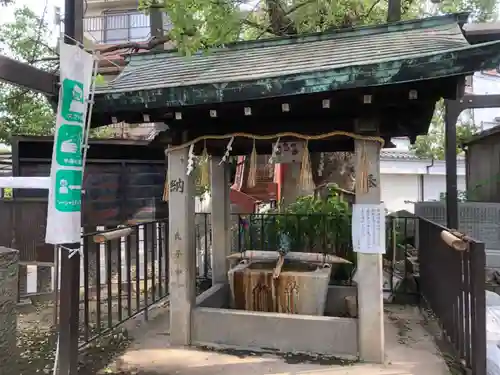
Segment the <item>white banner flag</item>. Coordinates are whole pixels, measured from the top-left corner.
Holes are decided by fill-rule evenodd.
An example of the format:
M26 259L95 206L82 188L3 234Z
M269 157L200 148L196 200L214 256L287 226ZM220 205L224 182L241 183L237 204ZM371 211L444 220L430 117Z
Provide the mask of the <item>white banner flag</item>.
M88 103L93 71L93 56L75 45L69 45L60 41L60 88L51 167L46 234L45 242L51 244L59 244L80 242L81 232L81 213L83 169L83 159L82 148Z

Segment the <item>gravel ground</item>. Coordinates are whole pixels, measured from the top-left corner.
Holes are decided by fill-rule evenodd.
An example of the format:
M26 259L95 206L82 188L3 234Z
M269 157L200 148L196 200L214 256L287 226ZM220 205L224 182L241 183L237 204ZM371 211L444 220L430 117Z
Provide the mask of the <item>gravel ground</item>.
M16 374L22 375L45 374L52 374L57 340L57 327L53 326L55 309L53 302L44 302L19 307L18 322L18 337L17 341L19 355ZM118 327L106 335L102 336L95 340L80 352L79 365L79 375L113 374L122 375L129 375L128 373L118 372L113 372L106 366L127 349L132 342L131 333L124 328ZM113 297L111 323L119 324L119 305ZM108 324L107 306L104 302L101 306L101 321L103 326ZM212 284L207 281L197 282L197 293L200 294ZM96 302L89 304L89 322L95 321L95 308ZM122 320L127 317L126 301L122 301ZM84 322L83 309L83 302L80 307L80 322ZM142 306L144 303L144 291L141 289L140 300ZM90 331L95 330L95 324L90 323ZM84 332L83 323L79 331ZM135 294L133 298L135 307ZM146 373L139 375L151 375ZM90 336L94 332L89 332ZM149 299L151 294L149 290Z

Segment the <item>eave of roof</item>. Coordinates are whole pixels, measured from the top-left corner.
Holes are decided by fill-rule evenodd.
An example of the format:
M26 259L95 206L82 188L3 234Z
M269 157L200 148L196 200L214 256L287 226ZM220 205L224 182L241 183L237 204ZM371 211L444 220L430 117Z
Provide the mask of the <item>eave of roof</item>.
M468 141L463 143L462 146L469 146L480 141L485 139L491 136L498 135L500 132L500 125L491 128L483 131L475 135L469 140Z
M141 110L147 103L148 108L171 107L261 99L272 97L324 92L345 89L393 84L467 74L500 64L500 42L492 42L471 46L464 37L459 24L463 18L463 14L445 16L390 24L268 40L238 43L213 50L205 54L188 57L179 56L174 53L147 53L131 56L129 64L118 77L106 86L98 88L94 110L108 112L110 107Z

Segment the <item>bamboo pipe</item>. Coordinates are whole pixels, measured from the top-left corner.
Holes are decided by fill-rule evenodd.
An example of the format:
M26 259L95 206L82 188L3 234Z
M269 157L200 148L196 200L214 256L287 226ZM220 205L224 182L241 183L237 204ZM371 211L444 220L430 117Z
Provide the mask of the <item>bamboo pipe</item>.
M273 279L278 279L280 275L282 268L284 264L285 258L284 256L280 254L279 258L273 271Z
M453 234L445 230L444 229L441 233L441 238L446 244L452 248L457 251L465 251L467 248L467 243Z
M351 264L351 262L335 255L318 253L289 252L284 257L285 260L292 260L304 262L338 264ZM240 253L234 253L228 256L227 259L234 260L240 260L245 259L267 261L277 261L280 257L280 253L277 251L268 251L248 250Z
M93 236L93 239L95 243L103 243L109 240L117 239L119 238L126 237L132 233L132 228L128 227L130 228L119 228L115 230L103 233L100 233Z

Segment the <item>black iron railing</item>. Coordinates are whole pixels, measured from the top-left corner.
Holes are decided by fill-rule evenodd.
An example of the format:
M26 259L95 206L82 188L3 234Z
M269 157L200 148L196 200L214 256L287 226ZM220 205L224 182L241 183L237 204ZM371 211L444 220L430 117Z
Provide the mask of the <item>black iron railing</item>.
M466 245L465 251L457 251L442 239L442 232L451 232L447 228L422 218L418 219L418 242L420 273L420 290L424 301L438 320L451 346L458 365L462 365L474 375L486 375L486 317L485 294L485 247L483 243L467 237L463 239Z
M350 258L352 253L350 221L349 217L341 217L325 214L291 214L269 213L260 213L245 215L233 215L233 251L258 250L275 250L282 249L290 251L302 251L328 253Z
M84 346L140 313L144 313L144 317L148 320L148 308L168 296L169 253L168 248L169 241L168 218L126 227L121 229L130 229L130 233L120 238L107 240L101 243L95 241L104 234L116 232L117 228L85 234L82 239L82 245L85 256L82 261L82 273L80 303L80 320L81 345ZM197 293L205 291L211 282L211 238L210 215L199 213L196 217Z
M386 252L383 257L383 269L384 275L383 284L384 296L386 301L401 303L418 303L419 297L418 287L415 280L414 276L418 274L418 252L415 247L416 227L416 223L418 219L414 216L395 216L389 215L386 219Z
M106 240L102 243L96 243L96 236L112 232L116 229L83 235L83 249L85 255L82 262L83 279L81 284L80 307L81 344L84 345L143 311L147 320L148 308L168 295L168 219L130 226L130 234L121 238Z
M274 250L285 249L289 251L302 251L333 254L344 257L355 262L350 236L350 221L342 222L333 216L322 214L306 215L271 213L264 213L260 214L231 214L231 252L241 252L247 250ZM196 213L195 239L197 254L198 277L202 280L211 280L211 264L212 238L211 215L207 213ZM349 265L338 269L332 282L350 283L352 274L353 266Z
M333 282L351 283L351 275L356 263L356 257L352 249L351 228L350 219L336 217L328 214L298 214L261 213L257 214L231 214L231 252L241 252L247 250L274 250L285 249L289 251L302 251L334 254L345 258L353 262L353 266L339 268ZM417 252L414 246L416 221L416 217L394 217L388 216L386 226L387 230L386 237L387 250L384 256L384 292L388 293L387 299L391 301L397 301L397 297L408 296L412 298L400 301L418 301L418 291L416 285L406 276L414 271L411 260L416 258ZM210 213L197 213L196 218L196 239L198 275L201 279L211 279L211 266L210 262L212 242Z

